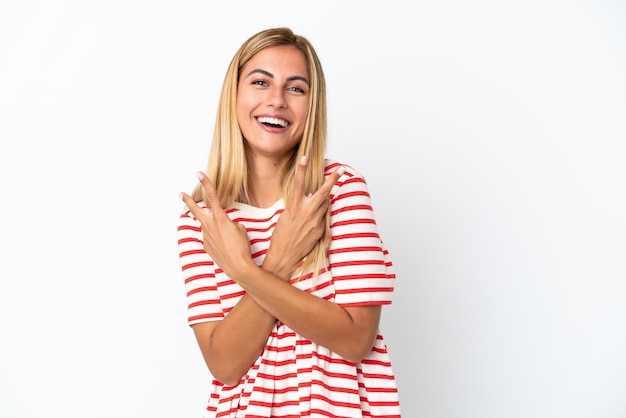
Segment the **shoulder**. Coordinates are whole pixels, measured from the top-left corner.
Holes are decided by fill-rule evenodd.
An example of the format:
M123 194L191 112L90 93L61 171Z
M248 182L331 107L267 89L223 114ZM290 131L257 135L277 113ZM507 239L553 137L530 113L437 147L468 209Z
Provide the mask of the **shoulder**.
M325 159L325 167L324 169L325 175L328 175L340 167L344 167L345 171L345 175L349 178L353 178L358 179L363 182L365 182L364 175L358 170L354 167L341 161L330 159Z
M325 175L327 176L340 167L344 167L345 171L332 188L330 193L331 199L333 204L356 204L355 199L365 203L369 201L370 197L368 185L363 174L357 169L350 165L340 161L328 159L325 162Z

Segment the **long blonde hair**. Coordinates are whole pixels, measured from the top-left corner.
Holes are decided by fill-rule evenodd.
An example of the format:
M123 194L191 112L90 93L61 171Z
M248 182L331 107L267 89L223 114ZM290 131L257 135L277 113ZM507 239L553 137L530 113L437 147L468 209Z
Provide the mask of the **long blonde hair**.
M248 38L236 52L229 65L224 79L220 96L206 173L216 188L218 197L226 209L236 201L249 204L248 171L244 148L244 139L237 120L237 89L241 69L258 52L271 46L293 46L303 53L308 67L310 87L308 114L302 138L289 160L282 177L283 198L287 206L293 196L293 183L298 160L305 155L309 158L305 182L305 194L314 193L324 181L324 167L327 133L326 84L323 70L316 52L312 45L305 37L294 34L291 29L283 27L264 30ZM325 266L330 239L329 212L324 219L326 227L322 237L307 256L299 271L299 275L312 269L315 276L321 268ZM199 183L192 192L192 196L196 202L206 201L203 187Z

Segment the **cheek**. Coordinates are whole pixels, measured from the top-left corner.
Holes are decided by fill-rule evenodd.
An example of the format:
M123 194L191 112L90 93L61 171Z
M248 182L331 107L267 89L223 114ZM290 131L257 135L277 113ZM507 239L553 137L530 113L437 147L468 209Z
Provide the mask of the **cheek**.
M239 117L243 113L245 108L247 107L246 104L245 96L240 94L238 94L236 100L236 112Z
M245 109L247 109L245 101L237 100L236 109L236 114L238 125L244 137L247 137L249 129L250 123L249 116L249 112Z
M297 103L292 107L292 111L296 114L298 118L301 122L303 124L305 123L308 117L308 102L303 102L301 103Z
M246 123L250 117L252 107L249 101L245 96L238 96L236 106L236 115L240 123Z
M252 108L255 101L258 101L258 94L252 90L250 90L249 86L243 85L239 85L237 90L236 99L236 103L237 113L240 114L248 112L248 114L251 108Z

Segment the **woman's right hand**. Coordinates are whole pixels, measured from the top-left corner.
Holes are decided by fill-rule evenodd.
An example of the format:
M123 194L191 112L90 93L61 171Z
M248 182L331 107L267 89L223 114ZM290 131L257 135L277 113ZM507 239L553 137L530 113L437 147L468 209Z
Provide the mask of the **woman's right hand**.
M328 176L318 190L313 194L305 195L304 184L308 161L307 157L302 157L297 167L294 182L294 192L293 197L281 215L273 232L271 242L263 264L264 269L273 273L285 280L289 280L293 272L322 236L325 229L324 219L330 204L329 196L332 188L345 170L342 166L337 169Z

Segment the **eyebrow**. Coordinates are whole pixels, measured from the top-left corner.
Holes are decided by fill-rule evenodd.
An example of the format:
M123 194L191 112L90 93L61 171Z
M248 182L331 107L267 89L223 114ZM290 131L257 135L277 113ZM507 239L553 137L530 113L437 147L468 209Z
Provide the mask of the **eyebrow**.
M270 78L274 78L273 74L267 71L260 69L255 69L251 71L246 75L246 78L255 73L260 73ZM307 78L300 76L292 76L287 78L287 81L292 81L299 80L304 82L308 85L310 86L309 80Z

